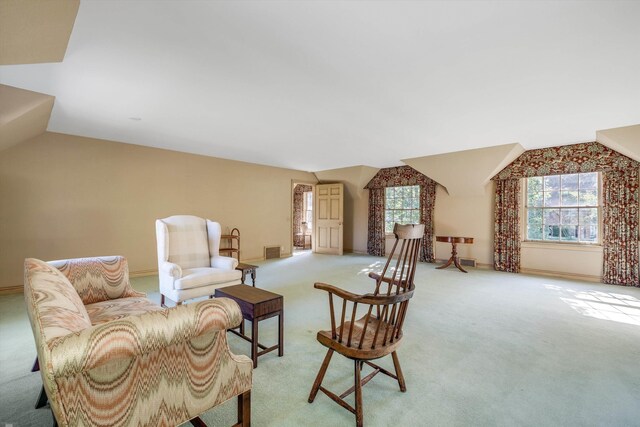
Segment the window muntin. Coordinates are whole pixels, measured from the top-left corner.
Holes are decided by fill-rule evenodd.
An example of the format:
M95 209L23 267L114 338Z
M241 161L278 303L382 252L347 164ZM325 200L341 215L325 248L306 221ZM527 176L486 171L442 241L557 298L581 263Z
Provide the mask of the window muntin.
M393 233L393 228L395 223L404 224L416 224L420 222L420 188L417 184L413 186L407 186L389 187L385 188L385 233Z
M592 244L599 242L599 220L600 214L599 191L600 185L599 172L533 177L526 179L526 240L535 241L586 243Z

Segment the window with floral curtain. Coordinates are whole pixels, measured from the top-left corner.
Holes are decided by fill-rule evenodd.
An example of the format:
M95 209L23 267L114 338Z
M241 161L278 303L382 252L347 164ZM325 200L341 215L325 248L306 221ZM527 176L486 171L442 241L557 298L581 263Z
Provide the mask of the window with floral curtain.
M385 256L385 189L389 187L402 187L418 185L420 189L420 223L425 223L425 232L422 244L420 261L427 262L434 262L433 237L433 213L435 202L436 182L409 166L386 168L380 170L365 187L369 192L368 242L367 247L369 255L380 256Z
M603 203L602 207L603 223L603 283L639 286L638 243L638 187L640 163L629 158L596 142L586 143L526 151L493 178L496 184L495 206L494 261L495 270L518 272L520 268L520 242L519 209L521 201L519 191L520 179L528 177L597 172L602 172Z

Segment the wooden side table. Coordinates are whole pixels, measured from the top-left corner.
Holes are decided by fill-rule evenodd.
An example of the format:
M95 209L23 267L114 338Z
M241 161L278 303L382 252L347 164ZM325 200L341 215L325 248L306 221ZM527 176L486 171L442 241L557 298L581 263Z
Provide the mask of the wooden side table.
M256 270L258 266L242 263L240 263L236 266L236 270L238 270L242 271L241 284L245 284L246 275L249 273L251 274L252 282L252 286L255 287L256 274Z
M238 303L241 309L244 318L252 323L252 333L251 337L244 336L244 320L241 325L239 332L233 329L228 330L251 343L251 358L255 369L258 365L258 357L277 349L278 349L278 356L282 358L284 351L283 338L283 319L284 315L283 302L283 296L258 288L243 284L216 289L215 292L215 297L224 297L232 299ZM267 348L258 342L258 327L259 321L273 317L277 315L279 319L278 334L278 344Z
M447 262L443 265L435 268L439 269L443 269L449 267L453 263L461 272L467 273L467 271L462 268L459 262L457 255L457 251L456 244L473 244L473 238L466 237L446 236L436 236L436 241L441 242L446 242L452 244L452 249L451 256Z

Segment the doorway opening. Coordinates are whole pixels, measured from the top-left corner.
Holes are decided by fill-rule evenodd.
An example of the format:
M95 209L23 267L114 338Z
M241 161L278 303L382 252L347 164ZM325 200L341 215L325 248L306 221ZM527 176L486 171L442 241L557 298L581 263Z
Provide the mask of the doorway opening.
M314 203L314 186L310 184L300 183L294 183L293 188L292 241L293 255L305 253L310 253L313 249L313 223L314 215L313 211Z

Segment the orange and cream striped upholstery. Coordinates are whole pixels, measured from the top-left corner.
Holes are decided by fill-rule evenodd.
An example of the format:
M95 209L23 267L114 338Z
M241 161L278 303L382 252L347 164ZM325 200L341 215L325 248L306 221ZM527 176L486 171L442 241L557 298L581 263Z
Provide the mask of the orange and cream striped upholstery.
M132 297L142 297L146 295L136 291L130 286L128 264L125 258L121 256L82 258L47 262L64 274L73 286L85 305L113 299Z
M84 305L70 280L53 266L37 259L26 259L25 264L25 297L35 339L44 387L56 420L60 426L173 426L193 418L215 406L251 389L252 363L248 357L231 354L226 339L226 329L238 325L243 317L235 301L223 298L163 309L138 296L109 299ZM99 290L102 276L113 277L112 263L103 259L67 260L64 265L73 267L67 271L85 272L67 276L78 280L80 290L93 289L85 295L110 295L112 288ZM109 286L119 280L103 280L102 285ZM126 261L121 257L120 266L126 273Z

